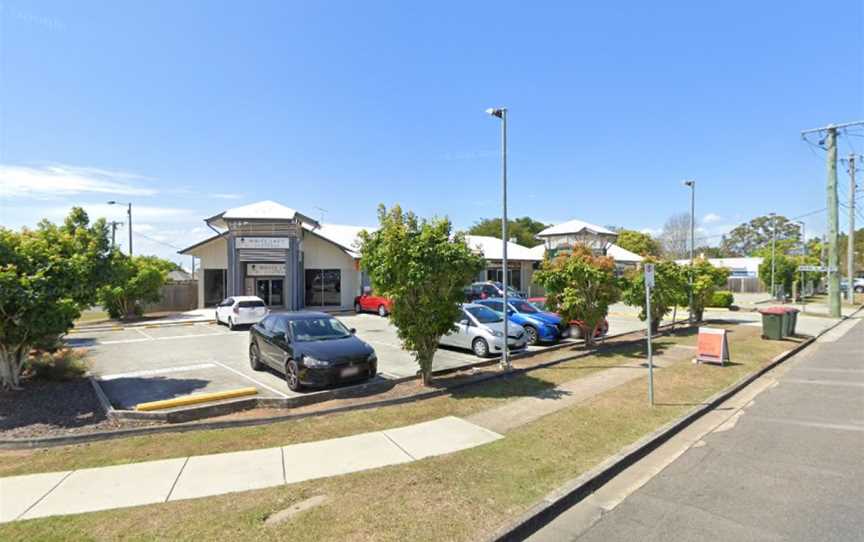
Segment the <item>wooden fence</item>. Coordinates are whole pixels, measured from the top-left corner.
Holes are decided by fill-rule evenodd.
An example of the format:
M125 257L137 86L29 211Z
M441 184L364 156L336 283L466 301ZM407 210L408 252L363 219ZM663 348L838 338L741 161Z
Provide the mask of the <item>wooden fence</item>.
M758 293L765 292L766 289L759 279L758 277L728 277L726 289L735 293Z
M196 309L198 306L198 285L197 281L185 281L181 282L173 282L165 284L161 289L161 301L157 303L147 304L144 309L145 313L155 312L178 311L184 311Z

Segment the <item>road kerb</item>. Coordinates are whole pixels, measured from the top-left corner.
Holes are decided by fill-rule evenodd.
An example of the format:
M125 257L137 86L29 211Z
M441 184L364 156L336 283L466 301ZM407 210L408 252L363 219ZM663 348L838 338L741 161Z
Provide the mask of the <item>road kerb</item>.
M197 404L254 395L258 393L257 387L246 387L237 389L218 392L205 393L170 399L137 404L134 410L147 412Z

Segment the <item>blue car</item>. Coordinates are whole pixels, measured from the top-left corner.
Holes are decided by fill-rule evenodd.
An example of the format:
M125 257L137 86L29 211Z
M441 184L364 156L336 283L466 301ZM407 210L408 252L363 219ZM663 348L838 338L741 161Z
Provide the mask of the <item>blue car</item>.
M548 312L541 311L524 299L508 299L509 311L509 321L518 324L524 328L527 335L527 341L529 345L535 345L539 343L554 343L569 336L569 326L565 324L559 316ZM490 298L475 301L475 303L484 305L499 313L503 314L503 298Z

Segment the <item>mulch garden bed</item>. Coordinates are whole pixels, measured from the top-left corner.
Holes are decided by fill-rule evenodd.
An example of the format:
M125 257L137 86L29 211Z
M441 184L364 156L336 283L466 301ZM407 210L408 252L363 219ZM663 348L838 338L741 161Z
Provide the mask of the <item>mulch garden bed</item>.
M49 381L32 378L26 378L21 382L22 390L12 391L0 391L0 439L57 436L95 432L151 424L120 422L109 420L102 409L91 384L86 378L64 381Z

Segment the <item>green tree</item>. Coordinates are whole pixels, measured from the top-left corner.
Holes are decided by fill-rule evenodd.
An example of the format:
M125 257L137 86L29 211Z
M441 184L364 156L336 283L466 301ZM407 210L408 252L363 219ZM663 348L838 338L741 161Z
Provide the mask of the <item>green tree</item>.
M534 280L545 288L547 305L551 310L560 314L565 321L581 320L583 324L583 334L589 347L594 341L594 331L608 312L609 305L616 302L620 297L620 291L616 277L614 260L610 257L596 256L586 247L577 245L571 254L544 261L541 268L534 275Z
M644 233L632 230L622 229L618 232L616 244L621 247L642 256L651 256L660 257L662 253L662 247L659 241L649 234Z
M101 287L98 291L98 295L100 302L112 318L128 318L142 314L144 304L158 302L161 295L161 287L166 283L168 272L176 268L176 263L153 256L140 256L130 257L116 251L112 253L110 283Z
M103 218L90 225L89 216L80 208L73 208L61 226L42 220L34 230L25 228L18 232L0 227L0 386L7 389L20 388L20 376L30 350L35 345L56 342L56 338L69 330L82 309L92 304L96 298L96 290L108 277L110 246L107 226Z
M693 302L694 314L696 321L701 321L703 317L705 307L709 305L715 292L725 287L730 273L730 269L716 267L703 258L699 258L694 261L693 271ZM685 279L689 279L690 268L688 263L684 268Z
M536 239L536 234L544 229L548 226L527 216L519 218L508 220L508 234L511 239L515 239L516 243L529 248L539 245L542 241ZM473 235L494 237L500 239L501 237L501 218L485 218L476 223L469 229L468 234Z
M776 251L786 253L800 246L800 226L780 214L773 218L769 215L764 215L753 219L738 226L724 236L721 242L721 248L727 253L733 256L751 256L764 247L770 247L776 226Z
M676 305L687 305L687 276L682 267L670 260L661 260L654 258L646 258L641 269L630 271L623 279L624 285L622 299L626 304L640 308L639 318L644 321L647 317L645 288L644 283L644 263L655 263L655 285L651 292L651 302L652 332L656 332L663 317Z
M446 219L420 219L410 212L404 213L398 205L388 211L382 204L379 208L379 229L373 232L361 231L361 266L368 272L374 290L393 301L390 316L404 348L412 353L420 368L423 385L430 385L433 358L441 336L451 332L460 314L460 305L464 297L463 288L485 265L485 261L468 246L462 233L453 234L451 222Z

